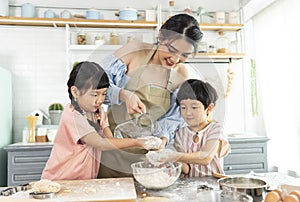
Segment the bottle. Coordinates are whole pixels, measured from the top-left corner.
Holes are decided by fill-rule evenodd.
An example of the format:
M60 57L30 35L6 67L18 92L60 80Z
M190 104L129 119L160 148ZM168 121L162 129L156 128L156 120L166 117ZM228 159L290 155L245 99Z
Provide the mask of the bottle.
M198 46L198 52L201 53L207 53L207 42L203 41L201 41Z
M216 53L216 50L215 45L209 45L208 49L208 53Z
M118 45L119 43L119 36L117 32L115 31L117 30L112 30L112 32L110 34L110 44L113 45Z
M174 14L174 9L175 1L174 0L170 0L169 3L169 9L168 14L168 18L172 17Z
M85 35L84 31L80 31L77 35L77 44L80 45L86 45L86 33Z
M228 52L229 40L225 35L226 34L222 31L220 31L219 34L219 36L216 43L217 49L217 53L226 53Z
M94 40L94 44L97 45L103 45L105 42L105 37L100 33L99 33L95 36Z

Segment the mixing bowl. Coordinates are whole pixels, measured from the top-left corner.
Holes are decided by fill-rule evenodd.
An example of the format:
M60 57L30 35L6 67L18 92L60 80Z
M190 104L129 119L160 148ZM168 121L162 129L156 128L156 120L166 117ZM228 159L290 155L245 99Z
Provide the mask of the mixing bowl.
M173 162L167 162L163 164L159 165L154 165L149 162L145 161L141 161L143 162L138 162L131 164L132 169L134 178L142 185L146 188L151 189L162 189L167 187L171 185L177 180L181 173L181 170L182 164L177 162L171 163Z

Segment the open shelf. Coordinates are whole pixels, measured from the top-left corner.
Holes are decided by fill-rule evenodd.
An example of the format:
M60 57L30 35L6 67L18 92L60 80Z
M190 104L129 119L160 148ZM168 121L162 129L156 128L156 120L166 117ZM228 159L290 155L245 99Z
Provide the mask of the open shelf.
M207 23L200 23L200 27L202 30L211 31L237 31L241 30L244 26L243 24L223 24Z
M113 50L113 51L118 49L119 48L123 46L121 45L70 45L69 48L70 51L106 51Z
M7 25L30 26L46 26L63 27L67 24L71 27L84 27L107 28L156 28L158 25L158 23L154 21L146 21L138 20L134 21L122 20L97 20L77 19L73 19L51 18L33 18L13 17L9 16L7 17L0 17L0 25Z

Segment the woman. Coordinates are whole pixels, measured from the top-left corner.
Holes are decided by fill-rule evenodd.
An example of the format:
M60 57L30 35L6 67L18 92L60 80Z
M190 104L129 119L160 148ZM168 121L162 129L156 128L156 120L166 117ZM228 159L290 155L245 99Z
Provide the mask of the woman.
M187 71L183 63L188 57L197 51L197 46L203 35L199 27L197 20L188 14L178 14L170 18L164 23L159 31L158 40L157 44L152 44L135 41L127 44L108 57L101 63L110 78L110 88L108 89L105 103L109 105L108 118L112 132L118 123L119 124L134 118L142 113L149 113L151 121L156 123L156 131L154 135L160 137L162 141L161 147L163 148L167 143L173 139L174 131L179 127L182 122L178 108L175 101L176 90L180 85L188 76ZM130 164L134 162L144 160L145 150L121 150L102 154L102 162L100 168L99 177L114 177L131 176L131 171Z

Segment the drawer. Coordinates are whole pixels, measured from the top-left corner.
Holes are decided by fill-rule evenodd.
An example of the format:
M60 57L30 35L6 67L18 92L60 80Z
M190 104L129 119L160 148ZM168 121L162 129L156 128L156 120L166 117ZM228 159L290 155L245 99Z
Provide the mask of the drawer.
M50 155L51 151L50 150L47 150L43 151L36 151L16 152L9 152L8 154L8 158L9 162L8 163L11 167L11 168L15 170L22 169L27 168L25 167L32 168L44 168L47 161Z
M8 172L8 186L15 186L17 185L40 180L43 169L43 168L41 169L35 169L21 170L12 172Z
M266 156L263 154L230 154L224 158L224 164L235 164L252 163L256 163L265 162L266 160Z

